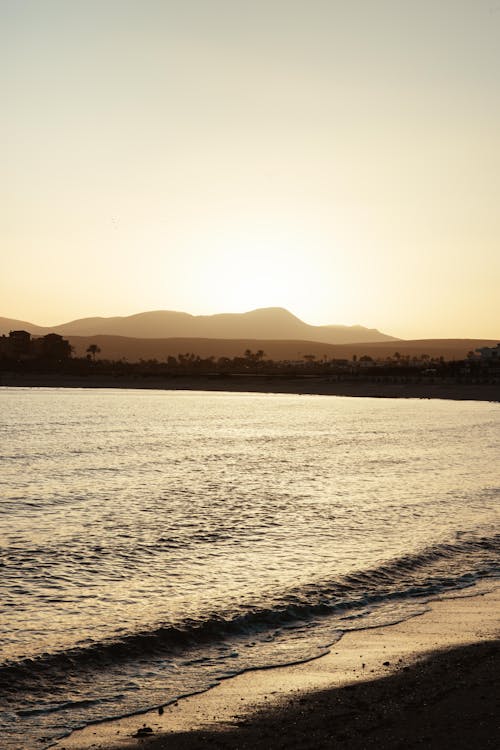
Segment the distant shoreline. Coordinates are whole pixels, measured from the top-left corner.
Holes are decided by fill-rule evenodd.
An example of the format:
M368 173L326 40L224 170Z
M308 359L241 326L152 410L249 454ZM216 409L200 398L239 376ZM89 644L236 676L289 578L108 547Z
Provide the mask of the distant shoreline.
M500 402L500 383L459 383L434 381L406 382L404 378L394 378L392 382L378 382L367 380L334 381L323 377L286 377L243 375L220 377L205 376L153 377L74 376L53 374L24 374L2 373L0 377L0 387L59 388L84 388L141 389L195 391L268 393L283 394L316 395L381 398L408 398L487 401Z

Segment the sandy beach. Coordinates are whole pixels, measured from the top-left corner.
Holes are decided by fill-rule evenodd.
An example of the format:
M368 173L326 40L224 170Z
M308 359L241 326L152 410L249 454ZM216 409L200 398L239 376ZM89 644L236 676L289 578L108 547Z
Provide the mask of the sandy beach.
M500 589L490 580L452 597L431 602L425 613L395 625L348 632L332 648L328 655L303 664L246 673L225 681L207 692L186 698L159 710L97 725L76 732L56 745L58 750L114 750L147 748L151 750L214 748L372 748L497 748L500 738L498 711L500 644L499 640Z
M485 383L462 383L439 381L406 382L404 378L394 378L389 381L380 379L376 382L368 380L335 381L331 379L319 377L286 377L237 375L226 377L160 377L156 378L99 376L74 376L54 374L16 374L2 373L0 377L0 386L13 387L93 388L154 389L223 392L277 393L382 398L410 398L433 399L470 400L500 402L500 384L491 382Z

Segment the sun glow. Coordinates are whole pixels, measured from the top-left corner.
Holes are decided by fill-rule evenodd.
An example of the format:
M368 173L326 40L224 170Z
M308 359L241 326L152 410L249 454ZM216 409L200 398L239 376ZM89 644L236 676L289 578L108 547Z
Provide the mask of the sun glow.
M0 42L7 63L0 67L0 84L9 102L0 127L6 142L0 240L3 249L0 294L2 316L49 326L82 317L126 315L149 310L171 309L201 315L282 305L310 324L364 324L402 338L469 337L497 339L499 334L498 295L499 275L500 111L498 15L491 15L492 0L432 3L404 3L388 0L375 3L316 2L282 2L258 3L212 2L44 2L0 3Z
M314 268L306 262L301 239L280 236L277 232L262 234L249 234L229 237L218 243L207 258L205 264L200 269L197 281L197 294L214 312L227 311L241 312L261 307L281 306L293 310L300 309L301 303L314 286L316 273Z

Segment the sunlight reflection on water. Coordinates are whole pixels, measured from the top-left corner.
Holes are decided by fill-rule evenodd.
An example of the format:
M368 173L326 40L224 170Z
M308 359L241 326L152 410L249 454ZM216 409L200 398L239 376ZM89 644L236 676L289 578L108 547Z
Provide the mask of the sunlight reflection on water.
M457 579L476 565L478 575L489 553L479 546L459 547L457 540L486 538L494 532L499 494L496 463L500 432L500 408L498 404L254 394L108 390L2 389L0 494L2 586L0 635L5 659L16 659L109 642L130 635L192 623L227 622L261 611L271 620L281 607L313 605L316 594L331 603L331 581L378 569L359 584L365 597L379 590L384 575L395 593L419 585L412 569L425 547L445 550L425 565L438 578L450 570ZM261 631L259 639L282 640L283 653L296 653L303 630L283 632ZM218 675L228 669L226 653L209 654L206 647L197 657L217 663ZM380 572L390 561L410 556L406 571ZM172 672L172 661L168 659L156 670ZM112 666L131 680L124 665ZM361 618L376 617L370 607Z

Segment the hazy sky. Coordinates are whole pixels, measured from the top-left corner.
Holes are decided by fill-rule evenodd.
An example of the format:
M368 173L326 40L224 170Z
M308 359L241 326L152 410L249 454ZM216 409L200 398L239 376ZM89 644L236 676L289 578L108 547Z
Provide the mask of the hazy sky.
M500 0L0 0L3 174L1 204L0 314L49 325L84 316L128 314L151 309L176 309L198 314L247 310L263 306L284 306L310 323L361 323L404 338L439 336L500 338Z

